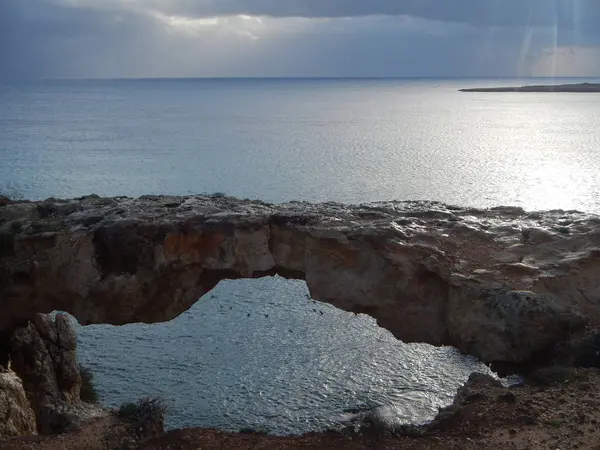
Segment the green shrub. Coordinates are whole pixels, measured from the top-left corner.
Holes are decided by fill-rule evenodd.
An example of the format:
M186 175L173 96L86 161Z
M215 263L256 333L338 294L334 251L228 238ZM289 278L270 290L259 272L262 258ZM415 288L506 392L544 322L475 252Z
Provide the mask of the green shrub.
M167 408L164 401L159 398L147 397L138 400L137 402L127 402L122 404L117 411L118 416L132 424L136 431L141 434L146 434L156 432L161 432L164 427L164 418Z
M90 368L89 368L80 364L79 368L80 372L81 382L80 399L86 403L95 404L99 402L99 396L94 384L94 376Z
M559 420L549 420L545 422L546 425L553 428L560 428L563 426L563 422Z
M257 429L256 429L249 427L243 427L245 428L241 428L239 431L240 434L258 434L263 435L267 434L267 431L266 430L261 428Z

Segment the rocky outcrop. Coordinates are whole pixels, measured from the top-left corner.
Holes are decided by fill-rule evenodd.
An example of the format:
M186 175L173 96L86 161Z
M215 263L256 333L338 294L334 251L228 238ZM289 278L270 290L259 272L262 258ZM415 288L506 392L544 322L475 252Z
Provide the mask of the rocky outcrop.
M497 93L517 92L530 93L600 93L600 84L596 83L574 83L572 84L550 85L536 85L516 87L482 87L478 88L458 89L462 92Z
M37 413L45 405L52 405L64 402L73 402L79 400L80 380L79 371L76 356L76 345L77 341L75 331L66 316L61 314L57 315L55 321L48 315L36 314L33 319L27 326L17 329L12 337L11 354L11 363L12 367L22 380L31 403Z
M583 317L578 315L555 298L526 291L515 291L494 290L481 293L475 292L466 296L462 291L457 296L451 295L449 301L449 329L453 330L455 340L462 343L462 348L466 353L475 354L487 361L496 362L524 362L536 357L543 358L546 350L552 349L557 342L557 336L567 336L569 332L578 328L583 321Z
M13 436L32 435L36 434L36 424L35 415L28 401L21 381L17 375L11 370L6 370L0 371L0 439Z
M81 379L76 355L77 339L75 330L66 314L57 314L54 320L50 315L36 314L31 322L15 330L11 338L10 365L23 384L28 402L34 413L38 431L42 434L56 434L72 428L91 418L106 414L102 408L81 402L80 397Z
M82 324L167 321L182 313L223 279L249 278L275 275L306 280L312 297L349 311L369 314L401 340L453 345L488 362L524 363L540 356L582 326L600 324L600 249L599 217L576 212L553 211L529 213L518 208L502 207L485 210L453 207L433 202L389 202L352 206L333 203L315 204L296 202L280 205L216 196L109 198L91 196L78 199L20 203L0 207L0 301L3 307L0 328L6 330L34 317L36 313L58 310L71 312Z
M0 195L0 206L4 206L15 203L13 201L7 197Z

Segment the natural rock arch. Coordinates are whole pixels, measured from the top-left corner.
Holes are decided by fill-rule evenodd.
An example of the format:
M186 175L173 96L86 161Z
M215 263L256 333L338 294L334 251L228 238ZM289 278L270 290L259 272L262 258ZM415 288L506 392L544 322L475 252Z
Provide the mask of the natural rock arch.
M488 362L524 363L599 316L600 290L595 277L600 267L598 217L572 212L527 213L517 208L473 209L452 207L434 202L394 202L352 206L330 203L316 205L300 202L277 205L225 197L196 196L182 197L146 196L138 199L89 196L77 199L19 203L0 207L0 300L4 313L0 319L0 329L8 330L41 312L68 311L83 324L167 321L184 311L222 280L277 275L305 280L313 298L349 311L368 313L401 340L453 345Z

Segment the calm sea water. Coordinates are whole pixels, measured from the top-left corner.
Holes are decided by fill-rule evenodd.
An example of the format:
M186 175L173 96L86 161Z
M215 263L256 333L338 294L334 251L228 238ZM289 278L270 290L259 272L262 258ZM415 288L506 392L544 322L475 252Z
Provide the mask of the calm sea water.
M520 81L368 80L140 80L136 81L48 81L25 85L0 86L0 190L30 198L69 197L92 193L106 195L177 194L218 192L275 202L293 200L360 202L395 199L431 199L464 205L486 206L509 204L532 209L561 208L600 212L600 94L469 94L456 92L459 87L524 84ZM297 433L340 425L349 407L388 405L397 421L418 423L433 418L439 406L445 405L473 370L486 371L486 367L452 349L400 343L367 316L354 316L307 299L305 283L274 278L223 283L178 319L162 325L94 326L80 328L80 355L94 371L104 402L112 406L145 395L161 395L170 404L169 426L213 426L233 430L247 427L264 428L275 433Z

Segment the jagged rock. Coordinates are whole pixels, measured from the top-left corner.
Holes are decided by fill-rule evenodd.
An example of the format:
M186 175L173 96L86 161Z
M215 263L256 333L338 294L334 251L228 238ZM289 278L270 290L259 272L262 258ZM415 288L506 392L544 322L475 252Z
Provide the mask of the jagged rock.
M15 331L12 337L10 358L12 367L22 381L30 404L36 415L38 431L43 434L56 432L56 412L80 403L80 390L81 382L76 355L76 338L75 331L68 318L62 314L57 314L55 321L50 315L36 314L31 322Z
M3 314L0 318L0 330L10 329L39 312L68 311L83 324L167 321L182 313L221 280L275 275L306 280L312 297L352 312L368 313L401 340L454 345L489 362L523 363L586 324L600 325L600 287L596 279L600 269L600 217L576 212L554 211L528 213L519 208L500 207L486 210L453 207L435 202L385 202L355 206L332 203L314 204L295 202L279 205L220 196L145 196L137 199L90 196L77 199L19 203L0 207L0 292ZM514 297L513 292L534 292Z
M472 373L465 384L459 388L452 404L444 408L440 409L438 414L435 419L424 427L427 429L445 429L452 428L454 424L466 420L462 416L467 406L477 402L481 402L487 398L498 398L511 392L502 386L502 383L498 380L491 377L491 376L479 373Z
M596 331L591 332L587 331L558 344L555 349L553 363L558 366L571 367L600 368L600 333Z
M0 438L27 435L36 435L36 421L34 412L29 404L21 381L17 375L11 370L0 371Z
M93 419L110 416L114 413L109 409L98 405L94 405L78 401L74 403L61 402L53 405L47 404L41 407L38 416L38 428L42 434L58 434L76 431L87 422Z
M509 403L516 401L514 394L505 388L500 381L488 375L479 373L473 373L465 384L459 388L452 404L440 409L437 415L432 421L419 425L402 424L398 422L398 412L395 405L383 405L372 408L351 410L346 411L351 414L346 420L353 424L345 429L354 432L366 432L373 431L377 433L391 433L399 435L422 436L434 429L442 429L461 419L465 407L474 403L490 397Z
M558 339L565 338L572 331L582 327L586 321L582 315L573 311L554 299L526 291L500 291L477 292L467 296L462 290L456 296L450 295L448 314L450 335L454 341L463 343L463 350L485 361L523 363L536 356L543 358L545 353L553 351Z

